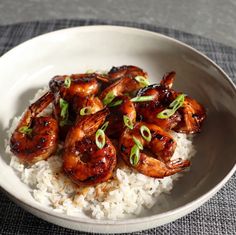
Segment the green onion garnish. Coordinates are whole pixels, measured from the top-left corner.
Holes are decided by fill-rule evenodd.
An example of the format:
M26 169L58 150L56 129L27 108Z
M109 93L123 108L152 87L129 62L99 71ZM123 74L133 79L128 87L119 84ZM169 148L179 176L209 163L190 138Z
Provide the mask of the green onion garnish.
M112 101L109 105L108 103L108 107L114 107L119 105L123 103L123 100L118 100L113 102Z
M92 108L90 106L86 106L88 107L85 107L80 110L80 114L81 116L88 115L92 113Z
M170 117L171 116L183 105L184 101L186 95L184 94L180 94L182 95L178 95L176 99L170 103L169 108L165 109L159 113L157 114L157 118L161 119L165 119Z
M61 111L61 113L60 114L63 119L66 119L68 115L68 106L69 106L68 102L61 98L60 97L59 103Z
M149 101L153 100L154 96L139 96L132 98L131 101L134 102L142 102Z
M182 95L178 95L174 101L173 100L169 106L171 108L175 109L176 110L183 105L185 98L186 95L184 94L180 94Z
M68 120L68 109L69 105L68 102L61 98L59 99L59 103L61 111L60 115L62 118L62 119L59 124L61 125L59 126L63 126L67 124Z
M98 129L95 135L95 141L98 148L101 149L104 147L105 143L105 134L103 130L102 129Z
M102 131L103 129L104 133L107 128L109 123L109 121L106 121L100 128Z
M171 116L175 113L175 110L173 109L164 109L164 110L157 114L157 118L161 119L165 119L170 117Z
M140 128L140 132L142 136L146 141L150 142L151 140L151 136L152 138L151 133L148 127L144 125L143 124Z
M132 148L130 154L130 161L131 165L136 166L138 164L140 157L140 152L139 147L135 144Z
M133 140L140 150L143 150L143 146L139 140L137 138L133 136L133 138L132 136Z
M103 100L103 104L106 105L110 104L115 97L114 93L111 91L110 92L109 91Z
M64 86L67 88L69 88L71 84L71 78L70 77L66 77L64 81Z
M125 126L126 126L130 129L133 129L133 124L129 117L125 115L123 115L123 119Z
M138 83L139 81L139 84L143 87L145 87L149 85L149 83L147 79L143 76L137 76L134 78Z
M21 126L23 127L19 128L19 132L23 133L24 134L31 134L32 132L32 128L30 128L27 126Z

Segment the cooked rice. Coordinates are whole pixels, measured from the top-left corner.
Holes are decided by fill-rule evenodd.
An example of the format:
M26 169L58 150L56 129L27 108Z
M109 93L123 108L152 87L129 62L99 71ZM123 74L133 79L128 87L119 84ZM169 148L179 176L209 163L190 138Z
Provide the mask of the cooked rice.
M36 163L31 166L27 166L21 163L17 157L10 152L9 140L6 140L6 153L11 156L10 166L15 170L21 181L30 187L30 191L35 200L44 205L49 207L58 212L79 217L83 217L87 216L98 219L120 219L134 217L140 214L146 209L151 208L158 200L161 193L169 193L173 187L173 182L183 174L179 173L162 179L156 179L143 175L121 163L118 166L113 175L113 178L107 182L98 185L94 187L79 187L72 183L70 179L62 172L62 160L60 154L61 147L59 146L57 154L52 156L47 160L43 160ZM185 134L171 133L177 142L177 148L172 158L190 159L195 154L195 150L191 140ZM8 132L9 138L15 129L19 119L15 117ZM31 103L35 101L45 93L47 88L38 91ZM50 112L50 107L44 112L45 113Z

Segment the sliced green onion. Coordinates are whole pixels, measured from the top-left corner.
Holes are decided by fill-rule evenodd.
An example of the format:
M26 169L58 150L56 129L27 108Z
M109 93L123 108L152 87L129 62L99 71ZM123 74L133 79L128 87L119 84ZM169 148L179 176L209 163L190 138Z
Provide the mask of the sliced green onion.
M92 113L92 108L90 106L86 106L88 107L85 107L80 110L80 114L81 116L88 115Z
M67 88L69 88L71 84L71 78L70 77L66 77L64 81L64 86Z
M157 118L161 119L165 119L170 117L171 116L175 113L175 110L173 109L164 109L164 110L157 114Z
M27 126L21 126L23 127L19 128L19 132L23 133L24 134L31 134L32 132L32 128L30 128Z
M161 119L165 119L170 117L171 116L183 105L184 101L186 95L184 94L180 94L182 95L178 95L174 101L173 100L169 106L169 108L165 109L159 113L157 114L157 118Z
M138 164L140 157L140 152L139 147L135 144L132 148L130 154L130 161L131 165L136 166Z
M145 87L149 85L149 83L147 79L143 76L137 76L134 78L138 83L139 81L139 84L143 87Z
M60 97L59 103L61 111L61 113L60 114L63 119L67 119L68 115L68 109L69 105L68 102L61 98Z
M101 149L104 147L105 143L105 134L103 130L102 129L98 129L95 135L95 141L98 148Z
M104 133L107 128L109 123L109 121L106 121L100 128L102 131L103 129Z
M115 97L114 93L111 91L110 92L109 91L103 100L103 104L106 105L110 104Z
M135 143L141 151L142 149L143 151L143 146L139 140L135 137L134 136L132 137Z
M172 103L168 106L171 108L173 108L177 110L177 109L183 105L184 101L186 95L184 94L180 94L182 95L178 95L175 100L171 102Z
M144 125L143 124L140 128L140 132L142 136L146 141L150 142L151 140L151 136L152 138L151 133L148 127Z
M113 102L112 101L109 105L108 103L108 107L114 107L119 105L123 103L123 100L118 100Z
M142 102L149 101L153 100L154 96L139 96L132 98L131 101L134 102Z
M133 124L129 117L125 115L124 114L123 119L125 126L127 126L129 129L133 129Z
M60 116L62 117L62 121L61 119L59 125L62 126L66 125L68 122L68 110L69 106L68 102L61 98L59 99L59 103L61 111Z

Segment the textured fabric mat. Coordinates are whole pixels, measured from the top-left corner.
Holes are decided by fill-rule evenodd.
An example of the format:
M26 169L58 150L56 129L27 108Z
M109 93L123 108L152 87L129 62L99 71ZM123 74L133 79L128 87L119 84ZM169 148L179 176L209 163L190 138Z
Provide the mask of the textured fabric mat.
M0 26L0 56L20 43L38 35L59 29L76 26L102 24L121 25L140 28L164 34L170 36L188 44L202 52L209 57L225 70L232 80L236 83L236 49L229 47L206 38L174 30L143 24L121 22L90 20L49 20L51 21L22 23L11 25ZM236 234L236 174L228 181L228 182L215 196L202 206L186 216L166 225L157 228L135 233L133 234L223 234ZM0 192L0 234L77 234L87 234L87 233L75 231L57 226L44 221L36 217L25 211L9 200L4 193Z

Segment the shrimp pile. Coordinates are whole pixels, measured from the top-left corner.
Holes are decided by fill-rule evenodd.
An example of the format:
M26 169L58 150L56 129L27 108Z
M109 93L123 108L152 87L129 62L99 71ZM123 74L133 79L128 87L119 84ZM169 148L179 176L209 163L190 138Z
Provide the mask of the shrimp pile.
M66 175L77 185L95 185L107 181L111 178L120 158L130 167L145 175L156 178L162 178L182 171L190 165L190 161L181 159L170 160L176 148L176 142L170 133L173 131L188 134L194 134L200 132L202 124L206 116L205 108L194 99L172 88L176 75L174 71L165 75L159 84L149 85L147 73L137 66L125 66L113 67L107 74L90 73L55 76L49 81L49 91L38 100L29 106L22 117L10 140L11 151L24 163L31 164L41 160L45 160L57 151L59 143L63 146L62 153L63 164L62 168ZM54 109L50 115L43 116L42 112L50 103Z

